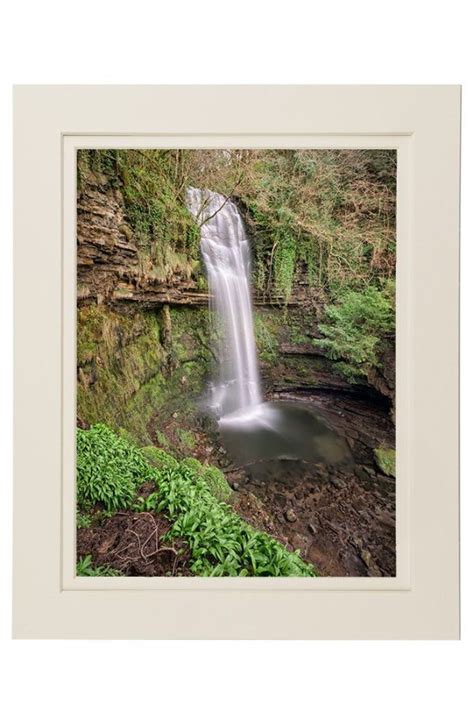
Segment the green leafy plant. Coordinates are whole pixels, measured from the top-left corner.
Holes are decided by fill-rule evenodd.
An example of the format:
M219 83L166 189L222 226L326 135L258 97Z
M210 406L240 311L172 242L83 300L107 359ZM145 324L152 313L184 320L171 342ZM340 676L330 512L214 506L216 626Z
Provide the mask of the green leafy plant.
M136 510L164 512L173 524L166 538L184 537L190 548L192 559L192 572L196 575L211 576L312 576L316 574L314 568L302 560L298 551L292 553L270 536L256 530L237 515L230 506L216 497L225 498L231 494L222 472L216 468L204 465L191 458L180 464L173 457L158 449L149 447L140 450L102 425L96 425L92 429L78 432L78 478L80 470L82 495L98 500L105 505L115 503L120 497L117 493L109 495L118 486L121 493L125 470L131 477L131 484L124 489L126 502ZM90 555L78 562L78 575L114 575L104 567L94 569ZM139 497L132 504L135 488L145 482L153 482L157 488L147 497ZM156 466L150 466L152 460Z
M76 516L76 524L78 529L89 528L92 524L92 517L90 514L77 511Z
M80 508L85 508L90 505L101 504L108 512L127 507L132 501L135 495L136 489L142 478L150 469L146 459L134 445L117 435L105 425L97 424L88 430L77 429L77 502Z
M232 495L232 491L222 471L216 467L209 465L204 465L194 458L184 458L181 463L195 473L203 478L213 495L220 501L228 501Z
M159 507L160 499L160 495L158 491L156 491L146 497L139 496L133 506L133 509L139 512L150 512L155 510Z
M123 575L120 571L107 565L99 566L94 566L93 564L91 555L87 555L80 558L76 565L76 575L83 577L85 576L90 577L113 577Z
M238 516L229 505L217 500L202 477L186 465L182 464L177 467L161 470L159 478L160 502L157 510L164 510L174 522L166 538L183 537L191 549L192 561L191 569L194 574L204 576L312 576L316 574L314 568L300 559L298 551L290 552L267 534L257 531Z

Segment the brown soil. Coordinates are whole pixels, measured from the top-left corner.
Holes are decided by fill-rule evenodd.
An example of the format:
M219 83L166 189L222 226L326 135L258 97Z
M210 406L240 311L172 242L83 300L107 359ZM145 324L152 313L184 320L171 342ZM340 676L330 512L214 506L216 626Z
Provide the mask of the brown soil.
M232 475L234 483L239 482L240 490L237 511L257 527L263 529L280 540L293 550L299 549L303 558L315 565L319 573L324 576L394 576L396 572L395 549L395 487L392 479L367 468L354 473L335 471L321 465L315 465L306 472L282 471L269 480L263 481L248 478L244 472ZM252 506L252 517L245 516L247 501L256 498L260 501L258 507Z
M107 565L119 570L124 576L191 576L189 568L189 551L186 544L177 538L169 542L162 542L162 537L170 528L171 524L162 515L149 512L140 513L124 511L102 520L99 524L77 530L77 558L91 554L94 566Z
M284 536L280 526L263 502L254 494L249 489L245 489L233 495L231 505L241 518L254 527L267 533L279 541L284 545L290 549L291 546L288 538ZM238 481L242 474L233 477L234 482Z

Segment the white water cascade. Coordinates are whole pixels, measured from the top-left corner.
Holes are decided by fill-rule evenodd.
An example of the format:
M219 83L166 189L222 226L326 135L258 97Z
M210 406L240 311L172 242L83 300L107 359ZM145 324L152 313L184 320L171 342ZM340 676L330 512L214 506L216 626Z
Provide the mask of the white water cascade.
M289 460L338 462L346 461L349 455L346 443L329 429L315 412L291 402L262 402L250 291L250 249L242 219L235 204L218 193L191 187L187 189L187 205L201 229L201 249L208 277L211 307L216 314L216 330L219 337L219 382L211 387L211 406L219 420L219 429L224 446L235 462L251 466L264 461L286 460L287 469Z
M250 293L250 249L242 219L236 206L222 195L206 190L189 187L187 191L187 206L199 224L201 233L201 249L207 273L212 304L217 316L219 336L220 381L212 389L212 407L220 417L245 408L254 408L262 402L253 323L252 305Z

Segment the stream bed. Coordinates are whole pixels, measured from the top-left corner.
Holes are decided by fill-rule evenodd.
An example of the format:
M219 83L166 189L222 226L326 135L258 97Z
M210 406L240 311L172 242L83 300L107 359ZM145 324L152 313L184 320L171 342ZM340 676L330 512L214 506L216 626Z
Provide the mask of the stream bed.
M377 465L373 450L382 444L394 447L394 427L386 407L381 403L346 395L285 392L278 394L277 400L266 404L270 413L277 414L292 440L292 452L283 452L281 437L272 436L265 427L249 427L223 434L222 440L234 462L227 466L226 476L236 492L234 507L251 523L265 530L293 549L298 549L305 560L314 564L322 576L392 576L396 575L395 536L395 478L383 473ZM255 456L263 453L265 447L268 456ZM268 452L278 455L272 459Z

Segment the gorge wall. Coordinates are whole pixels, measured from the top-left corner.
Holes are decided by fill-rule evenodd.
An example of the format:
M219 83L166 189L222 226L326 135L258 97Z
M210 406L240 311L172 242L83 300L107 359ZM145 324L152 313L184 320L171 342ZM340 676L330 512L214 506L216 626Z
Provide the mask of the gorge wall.
M78 418L80 423L103 422L117 428L124 428L141 444L158 443L156 433L163 430L163 423L173 423L166 431L186 453L194 450L179 440L190 440L195 424L204 417L194 405L202 393L215 357L209 336L208 295L200 261L180 236L167 241L158 259L149 246L140 243L124 192L124 186L107 172L83 166L80 173L77 220L78 336L77 343L78 387ZM394 347L387 341L381 366L370 368L366 376L355 383L348 381L314 341L319 336L317 325L324 311L324 302L318 298L318 290L309 289L304 274L296 278L285 305L276 293L256 293L255 329L261 369L268 397L287 392L335 392L380 394L390 406L394 392ZM256 240L255 226L247 215L249 238ZM176 230L176 225L165 220L163 229Z
M115 427L125 427L142 445L153 442L153 432L160 417L175 418L183 427L193 419L189 404L189 399L201 393L204 380L213 356L208 347L207 293L198 289L196 280L191 277L192 266L186 258L172 261L166 273L158 273L149 256L137 246L125 213L123 195L105 176L89 172L84 177L78 199L77 231L78 307L77 352L78 380L78 419L86 423L101 421Z

